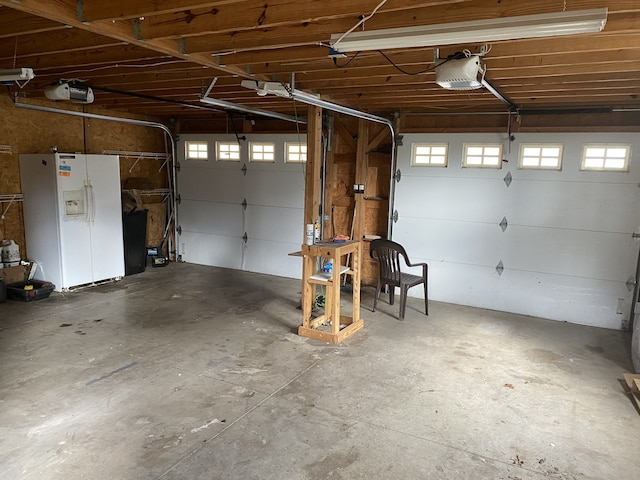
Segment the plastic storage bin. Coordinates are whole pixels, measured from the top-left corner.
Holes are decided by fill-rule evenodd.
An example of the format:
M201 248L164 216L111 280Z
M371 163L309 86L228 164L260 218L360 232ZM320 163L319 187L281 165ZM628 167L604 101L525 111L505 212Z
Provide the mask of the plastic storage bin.
M14 283L7 286L7 296L9 299L25 301L30 301L43 299L48 297L54 289L54 285L52 283L38 280L32 280L24 282Z

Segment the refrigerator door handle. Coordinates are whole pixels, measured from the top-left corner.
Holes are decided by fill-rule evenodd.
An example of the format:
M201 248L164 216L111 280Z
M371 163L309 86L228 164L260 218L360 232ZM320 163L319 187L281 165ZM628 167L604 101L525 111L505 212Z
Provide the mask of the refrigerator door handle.
M89 223L93 220L91 220L91 215L90 211L92 198L91 199L91 194L89 190L89 186L88 181L85 180L84 184L85 200L85 222Z
M90 203L90 222L93 224L95 220L96 214L96 209L94 191L93 186L90 181L89 181Z

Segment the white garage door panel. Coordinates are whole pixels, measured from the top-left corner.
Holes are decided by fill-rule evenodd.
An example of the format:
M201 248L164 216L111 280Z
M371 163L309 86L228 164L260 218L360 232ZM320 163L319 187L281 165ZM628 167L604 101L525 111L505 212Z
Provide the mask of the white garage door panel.
M244 230L242 220L242 206L238 204L214 203L210 202L190 201L182 201L180 208L180 215L179 220L183 231L188 231L221 235L242 237Z
M294 207L303 208L304 202L304 178L302 173L298 172L276 169L268 171L262 170L255 171L250 169L247 173L245 181L245 195L248 203L252 205L259 205L285 207L289 208Z
M414 257L429 258L429 262L453 261L466 264L491 266L497 264L502 254L500 242L503 234L499 226L494 224L480 224L476 223L401 217L394 227L394 240L403 245L412 261Z
M236 203L241 204L244 198L243 193L242 182L243 176L239 165L236 169L216 169L212 168L206 169L193 169L182 168L178 176L180 192L182 199Z
M205 265L227 268L240 269L241 265L243 240L238 237L232 237L185 231L180 237L180 242L184 245L183 250L183 260L187 262Z
M628 318L631 294L623 283L595 281L591 279L543 274L536 274L505 269L501 276L492 268L447 263L431 262L429 266L429 300L479 307L587 325L619 329L623 318ZM416 287L409 290L410 297L423 298L422 288ZM620 303L618 299L622 299L622 313L616 313ZM415 262L425 261L416 257Z
M500 244L503 248L499 256L506 268L536 272L583 277L601 280L624 281L634 273L637 256L637 247L632 245L630 235L586 231L516 227L508 227Z
M271 240L296 244L299 246L302 242L304 231L302 227L303 217L303 209L265 207L250 205L246 209L247 233L249 238L263 240Z
M403 217L420 217L426 215L430 218L437 218L453 220L466 220L470 218L478 222L499 223L503 216L504 205L507 197L507 190L503 182L492 179L444 178L403 176L397 190L396 205L402 205L399 214ZM480 197L483 201L479 202Z
M301 273L302 265L300 257L296 257L288 256L288 254L300 250L300 243L287 243L272 241L260 241L249 238L245 255L245 269L252 272L262 273L293 278L301 278Z
M621 328L623 320L629 317L631 295L623 282L602 281L586 278L541 274L533 275L527 272L505 270L500 278L499 296L494 309L586 325L617 329ZM617 313L619 299L621 299L622 313Z
M630 211L640 205L640 189L634 184L596 183L524 181L514 180L509 190L507 200L501 207L509 222L521 225L590 230L631 233L628 218L620 213Z

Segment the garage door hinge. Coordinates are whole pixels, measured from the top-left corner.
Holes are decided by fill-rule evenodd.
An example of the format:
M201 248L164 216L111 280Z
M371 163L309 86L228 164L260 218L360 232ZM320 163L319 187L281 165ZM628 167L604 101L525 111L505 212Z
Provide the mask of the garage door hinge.
M241 169L243 173L244 176L245 174L245 177L247 172L247 168L246 164L243 164L242 168Z
M512 176L510 172L507 172L507 173L503 179L503 180L507 187L509 187L512 182Z
M247 203L246 198L244 198L242 204L243 210L246 210L247 206Z
M246 232L245 232L242 238L245 244L246 244L248 240L248 236Z
M179 204L181 204L181 196L179 193L176 197L176 202Z
M392 221L393 219L394 223L397 223L398 219L399 219L399 215L397 210L395 210L392 215Z
M397 170L394 174L394 178L397 183L399 183L401 179L401 171L402 170L398 169Z
M632 276L630 276L626 282L625 284L629 292L632 292L634 289L636 282L635 283L635 278Z
M503 232L507 229L508 225L508 221L507 221L506 217L503 217L503 218L499 224Z
M176 162L176 167L175 167L177 171L180 171L181 166L180 162Z
M180 235L182 234L182 230L181 226L178 226L176 230L177 230L178 234Z
M504 270L504 266L502 261L500 261L496 267L495 268L495 269L499 276L501 276Z

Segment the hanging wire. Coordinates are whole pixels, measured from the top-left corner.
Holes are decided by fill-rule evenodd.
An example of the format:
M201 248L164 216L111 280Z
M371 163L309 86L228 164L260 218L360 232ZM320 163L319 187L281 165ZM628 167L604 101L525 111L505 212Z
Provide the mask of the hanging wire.
M373 17L380 7L381 7L385 4L387 0L382 0L374 9L370 14L364 17L350 29L342 35L341 35L337 41L333 43L334 50L338 45L345 37L351 33L357 28L368 20Z

